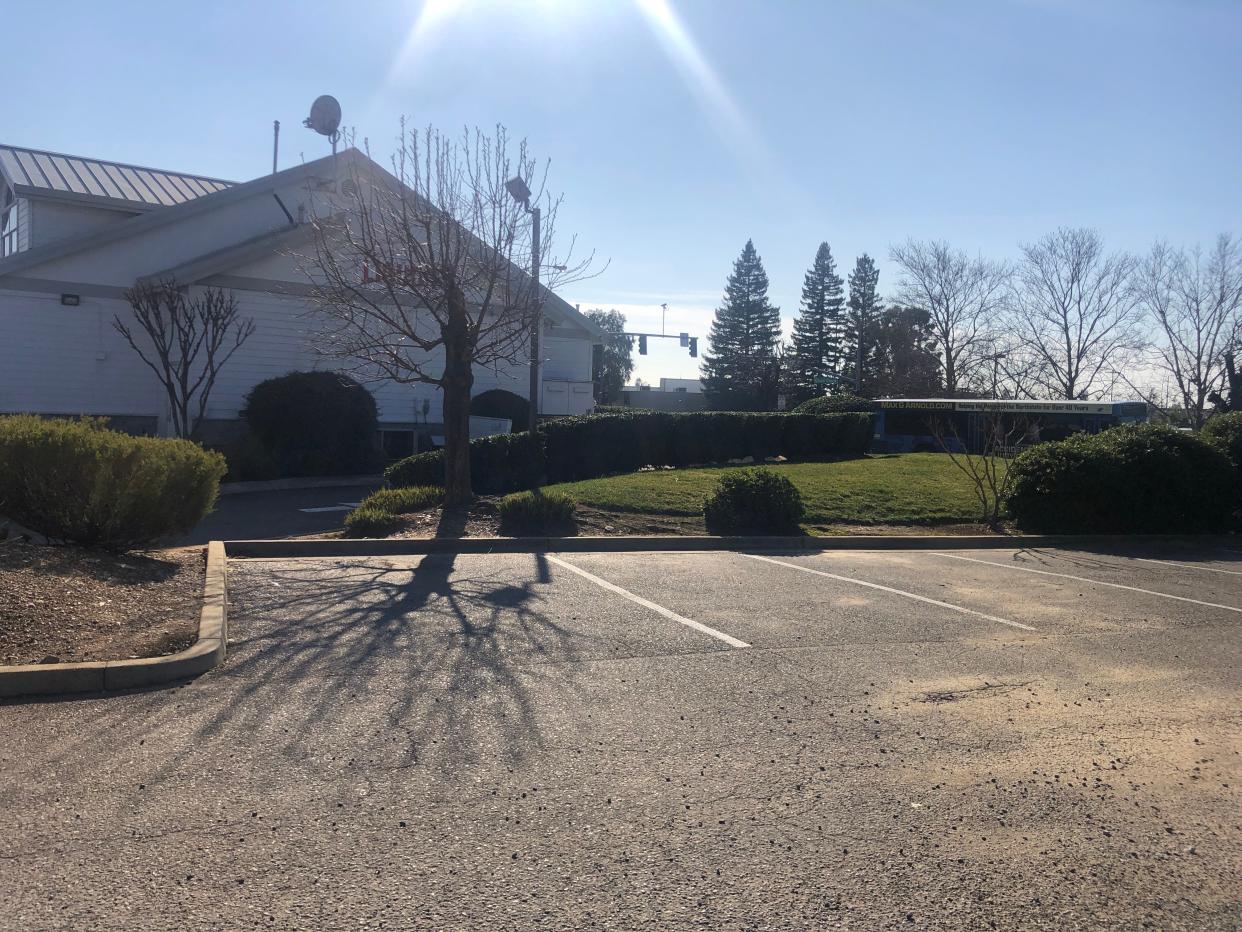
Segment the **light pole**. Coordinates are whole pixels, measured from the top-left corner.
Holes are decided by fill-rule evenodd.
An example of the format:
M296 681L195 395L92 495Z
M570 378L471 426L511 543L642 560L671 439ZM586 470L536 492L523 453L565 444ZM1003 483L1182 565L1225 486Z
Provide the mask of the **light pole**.
M533 279L535 304L531 329L529 383L530 422L528 428L533 431L537 423L540 401L540 350L542 319L542 298L540 290L540 231L541 212L539 207L530 205L531 192L522 178L515 177L506 182L506 187L510 194L532 216L531 253L531 274Z

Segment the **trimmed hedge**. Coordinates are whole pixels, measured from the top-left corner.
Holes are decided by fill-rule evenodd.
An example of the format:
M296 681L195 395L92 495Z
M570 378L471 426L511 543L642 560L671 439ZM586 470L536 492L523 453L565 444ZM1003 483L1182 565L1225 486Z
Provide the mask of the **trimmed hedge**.
M545 481L550 484L634 471L645 465L678 467L719 462L750 456L758 461L781 453L791 459L819 460L862 457L872 437L871 415L862 413L819 415L717 412L671 413L638 410L630 413L563 418L543 423L537 431L477 439L471 442L472 483L477 493L496 494L531 487ZM439 451L412 456L392 465L385 474L390 486L443 485L443 453Z
M248 394L241 414L267 457L268 468L281 477L344 475L368 473L380 466L377 407L371 392L348 376L327 371L301 371L259 382Z
M766 534L796 533L805 508L799 491L787 477L765 468L750 468L724 472L715 491L705 500L704 513L706 527L713 533L743 533Z
M793 409L793 413L800 414L820 414L857 412L867 413L874 411L874 402L852 394L846 393L834 395L818 396L807 400Z
M1232 461L1237 468L1242 469L1242 411L1216 414L1209 418L1201 431L1201 437L1221 449Z
M1022 530L1047 533L1198 533L1228 530L1237 501L1237 474L1227 456L1200 437L1156 424L1121 426L1094 435L1077 434L1060 441L1040 443L1022 452L1009 466L1011 486L1006 500L1009 514Z
M515 493L505 496L497 504L501 530L512 533L527 534L537 534L573 531L576 502L566 493L535 490Z
M106 429L102 420L43 419L33 415L0 417L0 514L52 540L117 550L146 546L164 537L190 531L213 507L226 466L223 456L185 440L138 437Z

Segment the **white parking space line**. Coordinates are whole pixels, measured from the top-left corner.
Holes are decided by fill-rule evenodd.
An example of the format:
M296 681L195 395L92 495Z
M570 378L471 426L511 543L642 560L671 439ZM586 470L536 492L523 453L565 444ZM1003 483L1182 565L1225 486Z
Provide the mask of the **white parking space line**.
M798 564L752 554L738 554L753 559L848 583L881 591L977 617L1004 625L1027 631L1038 631L1034 627L967 608L927 597L911 592L867 581L835 574Z
M928 555L976 563L1011 570L1067 579L1094 585L1141 593L1167 599L1208 607L1221 609L1242 614L1242 608L1198 600L1147 589L1067 574L968 557L957 554L927 551Z
M316 507L298 508L299 511L305 513L322 513L329 512L350 511L358 507L361 503L342 503L337 505Z
M752 646L747 643L692 619L687 618L635 594L551 554L546 554L548 561L575 573L603 588L627 599L662 616L722 641L735 648L746 648Z
M1180 568L1184 568L1217 573L1242 576L1242 572L1236 571L1226 570L1214 567L1201 566L1171 561L1148 558L1136 558L1133 559L1143 562L1159 564Z

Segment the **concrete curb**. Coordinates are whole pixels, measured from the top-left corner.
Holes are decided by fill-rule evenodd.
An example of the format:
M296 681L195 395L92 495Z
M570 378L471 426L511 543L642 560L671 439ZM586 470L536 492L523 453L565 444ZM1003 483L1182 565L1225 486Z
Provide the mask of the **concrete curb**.
M1064 546L1076 547L1194 540L1197 544L1236 541L1236 537L1187 537L1183 535L1055 535L1003 536L995 535L941 536L864 535L835 537L780 536L708 537L635 536L494 538L370 539L233 540L223 543L230 558L300 558L389 556L443 553L466 554L559 552L613 552L646 551L685 552L739 550L808 551L843 550L933 550L1000 549Z
M168 656L102 662L0 666L0 698L40 695L83 693L126 689L160 684L193 677L213 668L223 661L227 647L226 551L223 542L213 541L208 545L203 604L200 616L198 639L187 649Z
M219 487L219 496L269 491L279 491L347 487L367 485L382 485L384 481L383 474L336 477L314 477L259 481L246 481L221 483Z

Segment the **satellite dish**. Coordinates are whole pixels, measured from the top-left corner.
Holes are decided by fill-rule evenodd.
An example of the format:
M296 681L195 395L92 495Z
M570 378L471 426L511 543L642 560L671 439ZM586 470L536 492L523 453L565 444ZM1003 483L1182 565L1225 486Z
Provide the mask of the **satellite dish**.
M312 129L318 133L331 138L337 136L342 115L340 104L332 95L320 95L312 104L310 114L303 122L304 126Z

